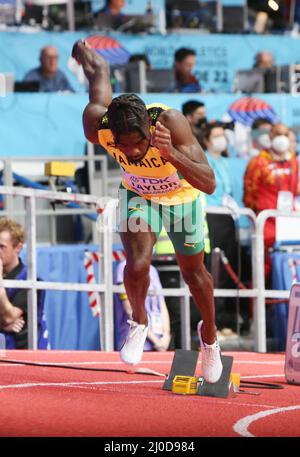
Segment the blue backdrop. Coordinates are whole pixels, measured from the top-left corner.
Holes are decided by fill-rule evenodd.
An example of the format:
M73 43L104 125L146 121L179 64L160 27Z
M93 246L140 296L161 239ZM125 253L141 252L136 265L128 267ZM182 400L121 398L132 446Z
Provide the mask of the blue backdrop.
M265 50L272 52L275 62L279 65L290 64L299 62L299 48L300 38L288 36L254 35L198 34L170 34L165 36L157 35L135 35L111 33L130 53L147 53L153 68L172 68L174 51L183 46L195 49L197 56L196 72L205 90L209 92L230 92L233 85L234 75L237 70L252 68L255 54L260 51ZM17 79L21 79L29 69L37 66L41 47L50 44L57 46L60 54L60 66L67 74L76 90L80 90L80 86L75 77L68 67L68 61L74 42L79 39L95 33L96 32L45 32L33 33L1 32L0 49L0 72L12 72L16 74Z
M82 112L88 101L87 93L75 94L54 94L37 93L35 94L12 94L0 99L0 114L1 118L0 127L0 156L36 156L36 157L53 155L66 157L72 155L80 156L84 154L85 140L82 127ZM230 105L242 96L238 95L223 94L218 95L170 94L143 94L142 98L148 103L160 101L181 111L182 104L189 99L194 98L203 101L206 105L209 119L221 119L227 112ZM300 120L299 97L284 95L259 94L254 96L268 103L283 122L300 131Z

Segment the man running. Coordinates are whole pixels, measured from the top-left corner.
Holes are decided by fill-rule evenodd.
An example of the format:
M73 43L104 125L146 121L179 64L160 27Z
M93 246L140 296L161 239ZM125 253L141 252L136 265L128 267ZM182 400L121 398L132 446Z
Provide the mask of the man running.
M107 151L120 165L124 172L119 194L121 211L120 234L125 249L127 262L124 272L124 284L133 312L128 335L120 353L123 362L130 365L137 365L142 358L144 343L147 336L148 320L144 305L149 285L149 272L153 248L163 224L174 245L177 261L184 279L188 285L195 302L199 308L202 318L198 325L198 332L202 353L202 365L203 375L207 382L216 383L222 374L222 365L219 345L216 338L215 315L212 280L203 263L204 251L202 210L199 195L200 191L210 194L215 191L215 181L214 174L207 161L204 152L195 138L185 117L178 111L157 103L147 107L141 99L134 94L124 94L112 99L112 91L109 75L109 65L101 56L92 51L84 41L78 41L73 48L72 55L82 66L89 83L89 101L83 113L83 124L85 136L90 142L104 146Z

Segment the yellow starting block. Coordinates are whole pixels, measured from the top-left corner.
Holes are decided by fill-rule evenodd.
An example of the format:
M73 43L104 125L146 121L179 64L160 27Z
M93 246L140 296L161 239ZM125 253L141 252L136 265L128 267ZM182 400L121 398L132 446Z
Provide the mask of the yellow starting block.
M178 349L175 352L170 372L163 386L163 390L168 390L178 394L195 395L210 397L227 398L230 393L238 392L239 388L239 374L232 373L233 357L221 355L221 357L223 368L221 376L217 382L213 383L209 383L202 377L195 376L199 353L198 351L191 351Z
M199 378L194 376L190 376L176 375L172 383L172 392L176 394L191 395L195 395L199 392L201 392L201 382L202 378ZM240 384L240 373L231 373L229 380L229 391L233 390L234 394L239 392Z
M240 384L240 373L231 373L229 383L230 381L230 388L232 385L233 391L235 393L239 392Z
M176 375L173 380L172 387L172 392L178 394L189 395L193 395L197 394L198 385L198 381L199 381L197 377Z
M66 162L52 161L45 164L45 169L44 171L46 176L56 176L73 177L75 173L76 167L75 163L71 162Z

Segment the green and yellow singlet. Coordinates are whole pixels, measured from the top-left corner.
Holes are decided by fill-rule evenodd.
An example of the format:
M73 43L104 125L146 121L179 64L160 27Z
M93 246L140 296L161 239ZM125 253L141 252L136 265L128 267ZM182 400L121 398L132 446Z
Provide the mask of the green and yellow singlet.
M122 185L127 189L136 193L140 196L148 200L154 200L158 203L165 205L174 205L186 203L195 200L199 194L199 190L192 187L183 177L172 164L161 156L158 147L150 146L145 156L139 161L133 161L129 158L115 146L113 135L108 124L108 118L105 114L100 121L98 133L99 142L107 151L119 164L123 170L123 174ZM156 122L162 112L170 108L162 104L156 103L147 106L148 114L151 120L150 133L152 134L155 129Z

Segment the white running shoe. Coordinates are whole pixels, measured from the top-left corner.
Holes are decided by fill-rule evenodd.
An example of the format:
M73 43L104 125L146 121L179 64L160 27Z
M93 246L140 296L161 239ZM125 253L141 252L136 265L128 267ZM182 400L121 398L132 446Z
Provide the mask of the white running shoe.
M132 320L127 321L130 326L126 339L121 349L120 353L120 357L123 362L130 365L137 365L141 361L143 353L144 346L148 331L148 326L140 324Z
M201 346L202 358L202 366L203 376L205 380L209 383L216 383L220 378L222 373L223 367L221 359L221 353L219 344L217 340L211 345L205 343L202 338L201 329L203 324L203 320L198 323L197 330Z

